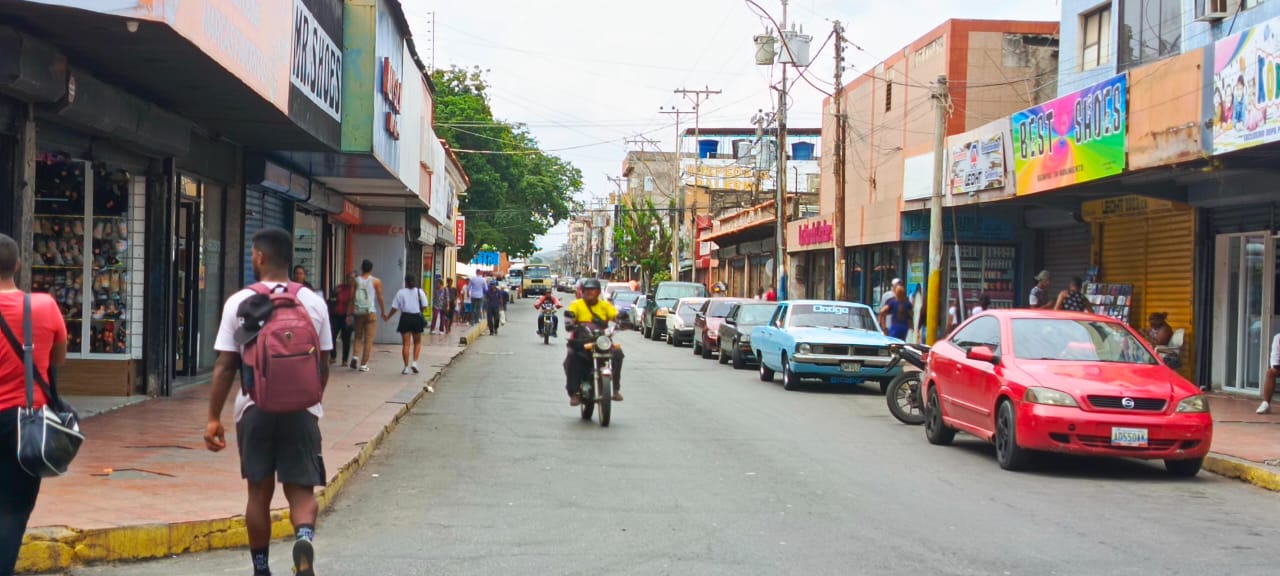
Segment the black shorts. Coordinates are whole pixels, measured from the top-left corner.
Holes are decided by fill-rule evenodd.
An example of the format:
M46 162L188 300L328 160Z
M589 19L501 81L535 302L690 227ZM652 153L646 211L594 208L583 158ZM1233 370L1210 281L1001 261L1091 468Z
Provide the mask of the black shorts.
M327 478L322 455L322 439L317 417L306 411L286 413L270 413L262 411L255 406L249 406L236 426L237 438L241 461L242 477L254 483L275 475L280 483L304 486L324 486Z
M426 325L426 321L421 313L415 313L401 312L399 322L397 328L397 332L401 334L421 334L425 331Z

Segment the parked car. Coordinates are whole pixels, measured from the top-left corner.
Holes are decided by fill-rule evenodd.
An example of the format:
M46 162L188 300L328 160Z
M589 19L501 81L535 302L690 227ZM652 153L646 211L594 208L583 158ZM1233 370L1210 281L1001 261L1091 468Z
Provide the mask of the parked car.
M667 281L658 284L650 294L650 298L646 302L644 313L644 321L645 329L644 336L653 340L658 340L665 335L666 325L666 318L680 298L689 297L708 297L707 287L699 283Z
M666 343L678 347L683 343L692 341L694 334L694 322L698 309L708 300L697 296L696 298L681 298L668 316L668 328L666 332Z
M632 312L633 317L632 321L634 328L639 331L643 331L643 312L647 298L644 294L640 294L636 300Z
M816 379L828 383L861 383L869 381L879 382L882 393L887 389L889 382L901 372L901 367L893 365L889 345L904 343L883 334L871 308L862 304L841 301L799 300L779 303L769 322L752 329L750 341L757 360L762 381L772 381L775 373L780 371L785 389L795 390L803 379Z
M926 437L933 444L950 444L958 429L994 443L998 465L1010 470L1026 467L1034 451L1163 460L1170 475L1196 476L1211 445L1213 423L1207 399L1197 387L1163 364L1144 339L1124 322L1092 314L1031 310L993 310L973 317L931 348L925 386Z
M619 292L636 292L631 287L630 282L607 282L604 286L603 295L608 301L613 302L614 295Z
M561 277L557 284L557 291L566 293L572 292L577 280L571 276Z
M744 301L733 305L719 329L718 348L718 357L721 364L731 363L735 369L744 369L748 362L755 363L755 358L752 352L750 337L753 328L767 324L778 306L774 303L751 301Z
M639 292L623 291L614 292L611 302L618 311L618 322L620 327L628 329L634 326L636 319L636 312L635 305L636 301L640 296Z
M694 354L700 355L705 359L710 359L719 349L719 330L724 318L735 304L746 301L738 298L711 298L701 306L696 317L692 345Z

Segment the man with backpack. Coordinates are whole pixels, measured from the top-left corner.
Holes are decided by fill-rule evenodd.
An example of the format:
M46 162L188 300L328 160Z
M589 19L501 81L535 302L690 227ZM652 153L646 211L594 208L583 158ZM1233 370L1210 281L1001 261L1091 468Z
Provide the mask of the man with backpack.
M291 234L273 226L256 232L252 240L252 263L258 282L230 296L225 305L214 347L219 353L214 369L207 426L204 437L208 449L217 453L227 447L220 417L237 371L241 372L241 386L236 396L234 412L242 475L249 485L245 518L255 576L269 576L268 554L271 535L271 504L277 479L283 486L295 532L293 551L294 573L303 576L314 576L314 537L318 506L313 489L326 483L319 419L324 415L320 402L330 373L326 357L333 346L326 304L320 296L299 284L289 282L288 269L293 252Z
M362 274L357 277L353 302L355 329L355 342L350 367L368 373L372 352L373 342L376 336L379 313L386 310L381 281L372 275L373 263L366 258L361 265Z

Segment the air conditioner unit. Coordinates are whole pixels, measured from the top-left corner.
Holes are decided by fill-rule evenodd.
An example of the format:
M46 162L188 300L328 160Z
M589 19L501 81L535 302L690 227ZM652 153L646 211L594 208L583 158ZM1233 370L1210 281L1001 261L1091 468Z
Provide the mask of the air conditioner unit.
M1197 16L1195 21L1206 22L1211 22L1223 20L1230 15L1230 5L1233 0L1196 0ZM1240 0L1235 0L1236 4Z

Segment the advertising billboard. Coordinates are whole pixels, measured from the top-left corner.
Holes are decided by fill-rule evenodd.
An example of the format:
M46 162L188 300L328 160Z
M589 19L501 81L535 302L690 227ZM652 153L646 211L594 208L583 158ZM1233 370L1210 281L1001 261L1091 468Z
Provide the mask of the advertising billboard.
M1118 174L1125 169L1127 106L1127 75L1121 74L1081 90L1016 113L1010 119L1012 135L1017 195L1026 195L1064 187Z

